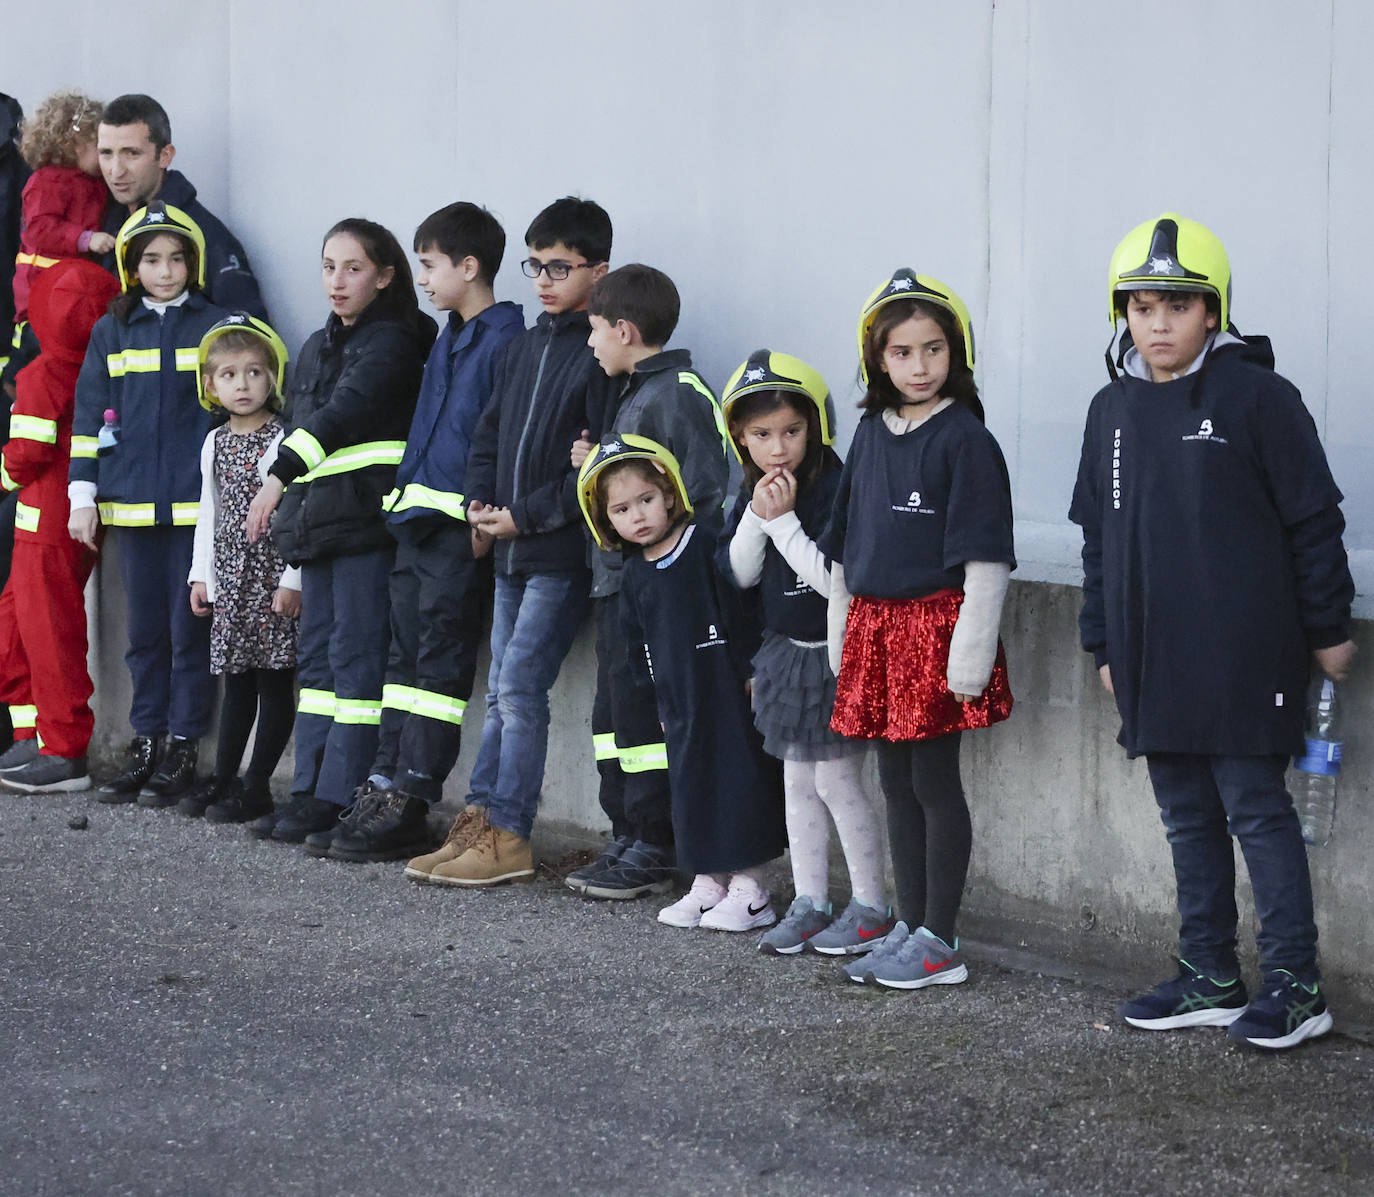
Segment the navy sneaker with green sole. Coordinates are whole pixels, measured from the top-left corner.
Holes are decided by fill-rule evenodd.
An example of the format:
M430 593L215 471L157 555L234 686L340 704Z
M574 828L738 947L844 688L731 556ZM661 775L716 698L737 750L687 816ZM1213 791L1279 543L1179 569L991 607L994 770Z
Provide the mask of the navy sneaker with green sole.
M1288 970L1276 970L1265 978L1263 990L1228 1027L1228 1037L1237 1043L1273 1050L1291 1048L1307 1039L1324 1035L1331 1030L1333 1022L1318 981L1304 983Z
M1180 958L1178 976L1118 1006L1117 1013L1127 1023L1138 1028L1155 1031L1171 1030L1195 1026L1227 1026L1239 1018L1246 1007L1247 995L1243 982L1238 978L1219 980L1206 975Z

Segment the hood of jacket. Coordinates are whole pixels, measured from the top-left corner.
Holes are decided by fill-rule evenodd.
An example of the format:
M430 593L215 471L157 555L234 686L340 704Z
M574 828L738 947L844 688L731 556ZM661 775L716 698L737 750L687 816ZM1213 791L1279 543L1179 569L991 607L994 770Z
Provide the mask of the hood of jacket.
M29 319L41 345L43 354L79 366L83 360L92 330L114 297L119 294L119 284L112 274L85 259L67 258L40 272L34 283L29 300Z

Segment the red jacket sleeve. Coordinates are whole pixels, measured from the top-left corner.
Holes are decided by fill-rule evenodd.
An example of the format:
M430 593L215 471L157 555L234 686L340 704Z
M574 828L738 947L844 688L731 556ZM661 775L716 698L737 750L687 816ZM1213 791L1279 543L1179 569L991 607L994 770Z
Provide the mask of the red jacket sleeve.
M22 242L26 250L43 256L60 257L74 256L83 251L79 242L83 232L100 230L101 226L99 213L92 219L88 193L79 179L69 179L55 172L40 170L31 177L24 190L22 205Z
M68 432L71 410L70 387L66 388L67 402L60 401L63 391L41 360L17 376L17 397L10 416L9 440L3 450L3 470L0 474L0 485L6 490L18 489L36 480L56 458L69 452L63 432ZM68 428L61 428L65 418Z

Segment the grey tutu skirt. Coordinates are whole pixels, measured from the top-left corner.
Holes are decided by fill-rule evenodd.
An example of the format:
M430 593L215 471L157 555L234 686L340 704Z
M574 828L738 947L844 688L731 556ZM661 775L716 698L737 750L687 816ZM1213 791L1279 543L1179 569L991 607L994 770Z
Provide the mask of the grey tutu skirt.
M784 760L813 761L832 760L864 752L867 741L843 737L829 729L836 694L836 678L829 666L826 643L804 644L770 631L752 661L754 672L752 707L757 728L769 755Z

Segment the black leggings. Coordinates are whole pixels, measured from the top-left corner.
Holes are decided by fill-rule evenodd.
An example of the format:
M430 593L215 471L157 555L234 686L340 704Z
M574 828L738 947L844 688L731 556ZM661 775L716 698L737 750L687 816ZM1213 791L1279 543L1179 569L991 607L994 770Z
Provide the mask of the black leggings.
M960 733L956 732L925 741L877 742L880 781L886 799L890 850L893 863L898 914L912 930L922 925L951 945L969 863L971 847L971 821L960 778L959 761Z
M280 669L257 669L240 673L225 674L214 777L217 782L226 783L235 779L256 717L258 729L250 762L243 778L248 788L265 788L281 757L293 728L295 701L293 668Z

